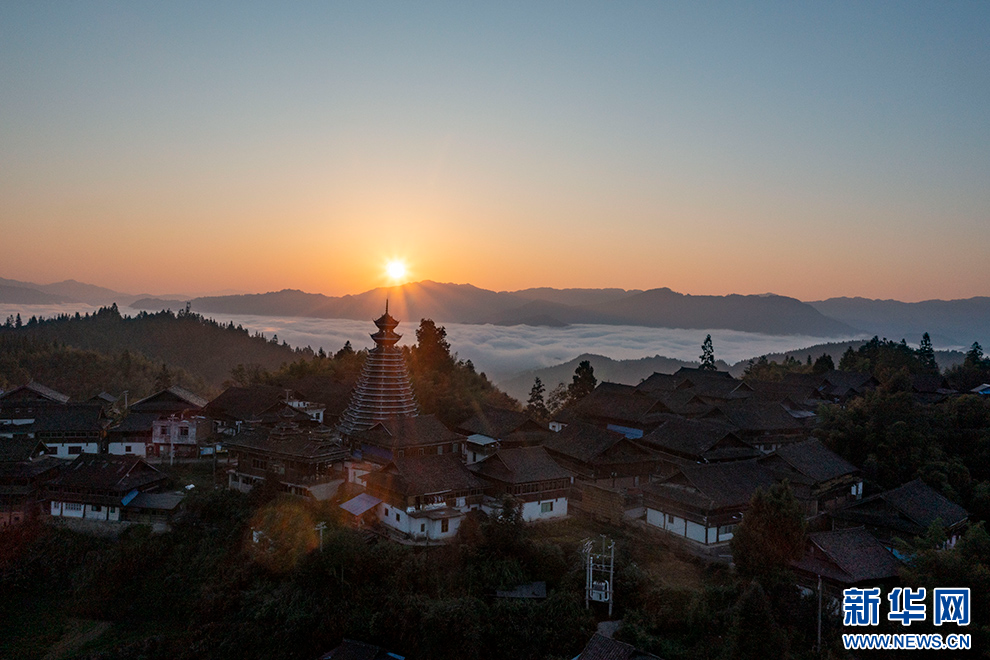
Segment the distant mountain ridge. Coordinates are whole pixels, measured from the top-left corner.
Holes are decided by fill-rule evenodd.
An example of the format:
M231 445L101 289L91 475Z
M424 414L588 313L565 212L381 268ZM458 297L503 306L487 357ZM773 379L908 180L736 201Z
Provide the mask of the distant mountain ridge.
M923 333L928 332L936 345L966 347L976 340L985 346L990 342L990 297L981 296L966 299L950 300L932 300L910 303L893 300L841 297L807 303L823 314L861 329L868 334L896 340L906 338L910 343L917 344Z
M821 337L878 336L918 343L922 334L928 331L937 347L967 347L974 341L990 346L990 296L957 300L932 300L915 303L861 298L834 298L806 303L793 298L771 294L753 295L699 296L678 293L666 288L643 290L538 287L513 291L491 291L468 284L447 284L427 281L374 289L358 294L335 297L289 289L261 294L214 295L197 297L132 295L72 280L45 285L0 278L0 304L42 304L85 303L99 306L114 303L140 310L183 309L188 301L198 312L366 320L380 315L387 297L393 314L402 319L432 318L439 322L488 323L504 325L561 326L572 324L599 324L700 329L727 329L778 335L800 334Z
M393 315L401 319L432 318L440 322L547 325L600 324L702 329L728 329L777 335L850 336L856 334L855 328L830 318L803 302L783 296L769 295L691 296L663 289L643 291L573 289L569 290L531 289L513 292L494 292L466 284L449 284L424 281L391 288L379 288L355 295L332 297L292 290L259 294L194 298L191 302L193 310L202 313L277 315L364 320L380 315L387 298ZM164 307L180 308L186 302L152 299L133 302L131 308L158 311ZM562 301L579 301L583 304L571 304Z

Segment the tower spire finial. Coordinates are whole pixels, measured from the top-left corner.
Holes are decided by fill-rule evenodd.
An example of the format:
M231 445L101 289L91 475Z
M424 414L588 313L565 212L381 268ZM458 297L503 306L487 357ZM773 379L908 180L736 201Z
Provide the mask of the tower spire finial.
M386 301L385 313L388 314L388 298L387 296Z

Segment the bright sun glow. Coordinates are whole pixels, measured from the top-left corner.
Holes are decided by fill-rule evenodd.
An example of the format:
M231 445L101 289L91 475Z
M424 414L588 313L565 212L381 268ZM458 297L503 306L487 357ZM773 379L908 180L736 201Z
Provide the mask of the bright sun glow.
M399 260L391 260L386 266L386 271L389 278L395 282L401 282L407 273L407 269L405 263Z

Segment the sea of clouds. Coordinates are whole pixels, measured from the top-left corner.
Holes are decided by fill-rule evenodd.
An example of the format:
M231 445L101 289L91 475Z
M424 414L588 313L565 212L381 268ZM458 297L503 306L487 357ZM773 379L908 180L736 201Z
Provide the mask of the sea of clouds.
M731 363L765 354L802 348L829 341L840 341L862 337L830 338L801 335L777 336L729 330L674 329L608 325L578 324L562 327L504 326L443 323L453 351L462 359L470 359L479 371L484 371L497 382L506 380L521 372L565 362L583 353L592 353L616 359L636 359L658 355L683 360L698 360L705 334L711 334L717 358ZM349 340L355 349L374 346L369 335L377 329L371 321L225 314L205 314L223 323L230 322L290 344L334 353ZM0 322L12 314L20 313L24 322L32 315L49 317L60 313L91 312L95 308L87 305L0 305ZM400 344L415 344L416 323L404 322L396 330L404 335ZM123 308L123 314L137 314L134 310Z

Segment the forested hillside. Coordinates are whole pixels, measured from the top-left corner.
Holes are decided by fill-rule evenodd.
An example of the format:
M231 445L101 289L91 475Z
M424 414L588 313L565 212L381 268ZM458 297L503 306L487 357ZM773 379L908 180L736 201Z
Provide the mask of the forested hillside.
M224 325L187 311L148 313L144 312L132 317L121 315L114 304L87 315L63 315L49 319L10 317L0 327L0 386L19 384L29 377L59 389L55 383L64 381L65 393L85 392L92 388L111 390L117 384L124 388L140 389L149 369L158 374L165 367L176 382L197 390L218 390L229 377L231 370L239 364L256 365L263 369L278 369L282 364L314 353L307 349L295 349L261 335L252 335L241 326ZM107 374L103 382L92 376L101 372Z

